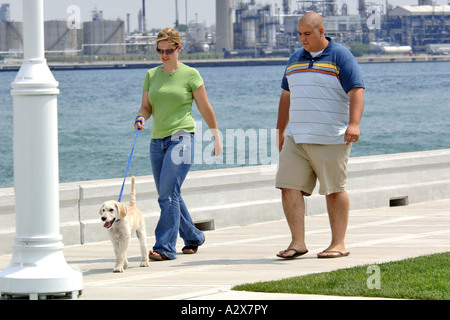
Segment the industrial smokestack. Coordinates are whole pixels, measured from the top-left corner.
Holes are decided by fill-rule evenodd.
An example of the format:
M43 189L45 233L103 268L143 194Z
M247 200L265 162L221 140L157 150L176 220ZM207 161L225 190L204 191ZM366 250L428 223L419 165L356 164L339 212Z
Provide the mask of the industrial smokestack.
M361 18L365 18L366 16L366 9L365 0L359 0L358 3L358 8L359 14Z
M288 15L290 12L290 0L283 0L283 14Z
M232 12L232 0L216 0L216 43L215 48L216 52L221 52L224 50L233 50L233 35Z
M175 29L177 29L178 31L179 25L178 10L178 0L175 1L176 11L176 16Z
M142 0L142 30L143 34L146 34L146 21L145 4L145 0Z
M127 17L127 35L130 35L130 15L128 12Z

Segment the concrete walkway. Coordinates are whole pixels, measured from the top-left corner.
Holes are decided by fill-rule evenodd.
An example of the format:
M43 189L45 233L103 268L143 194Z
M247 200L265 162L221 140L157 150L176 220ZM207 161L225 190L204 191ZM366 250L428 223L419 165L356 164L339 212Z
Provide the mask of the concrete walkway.
M317 259L316 254L328 246L330 239L330 229L327 215L306 216L306 237L309 253L303 257L293 260L282 260L275 255L290 243L290 235L287 224L284 220L222 229L211 231L205 231L206 241L196 255L181 255L182 242L178 244L179 255L176 260L157 262L152 260L148 268L139 267L139 253L138 240L134 238L128 253L130 265L123 274L112 273L114 262L113 249L110 241L90 244L65 247L64 252L66 259L70 265L82 271L84 286L82 300L144 300L148 299L177 300L294 300L317 299L349 299L349 297L336 297L312 295L274 294L231 291L231 287L238 284L279 279L360 265L380 263L450 250L450 199L398 207L357 211L351 211L347 239L347 249L352 253L348 257L336 259ZM11 259L10 255L0 256L0 270L6 268ZM147 240L150 249L154 242L154 237L150 233Z

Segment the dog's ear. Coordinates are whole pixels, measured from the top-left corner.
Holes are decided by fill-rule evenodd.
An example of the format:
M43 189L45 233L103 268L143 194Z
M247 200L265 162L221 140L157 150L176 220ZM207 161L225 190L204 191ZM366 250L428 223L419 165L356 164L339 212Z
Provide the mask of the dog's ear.
M99 211L99 215L102 216L103 216L103 212L104 204L100 207Z
M122 219L126 216L127 212L127 207L123 204L119 202L115 205L117 205L118 218L121 219Z

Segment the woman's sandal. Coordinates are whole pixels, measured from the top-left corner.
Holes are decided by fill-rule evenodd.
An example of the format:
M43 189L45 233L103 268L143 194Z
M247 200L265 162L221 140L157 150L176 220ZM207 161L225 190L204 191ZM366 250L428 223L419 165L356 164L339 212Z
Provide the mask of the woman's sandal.
M278 255L277 253L277 257L290 260L290 259L294 259L301 256L306 254L307 252L308 254L308 250L304 251L305 252L300 252L292 248L288 248L288 249L281 251ZM293 251L294 253L293 255L287 256L283 254L285 254L290 251Z
M167 256L161 253L154 251L150 251L149 254L149 259L159 261L169 260Z
M195 254L197 252L198 248L198 246L184 246L182 249L183 254Z
M350 252L332 251L334 250L327 251L329 250L325 250L316 255L319 259L334 258L346 257L347 256L351 253ZM325 256L324 254L325 252ZM328 253L330 254L327 254Z

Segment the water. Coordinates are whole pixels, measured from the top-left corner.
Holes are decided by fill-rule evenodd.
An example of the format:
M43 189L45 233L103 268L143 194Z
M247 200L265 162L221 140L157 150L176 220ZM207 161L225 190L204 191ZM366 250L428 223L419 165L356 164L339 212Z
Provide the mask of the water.
M141 86L146 72L145 68L122 70L53 71L61 92L58 96L59 149L60 182L118 178L123 178L135 136L133 121L140 106L142 90ZM450 62L418 63L362 64L361 68L366 85L365 96L365 109L361 126L361 140L353 146L351 157L450 148ZM254 160L249 154L258 154L256 164L265 163L265 159L276 161L278 152L271 152L271 130L276 126L281 78L284 70L284 66L253 66L249 67L218 67L198 68L204 79L209 99L215 111L220 130L224 136L224 155L213 164L208 164L212 159L208 153L211 142L206 130L206 124L201 122L202 132L196 136L204 143L196 144L196 162L192 170L224 168L255 164ZM12 110L11 83L16 76L16 72L1 72L0 78L0 188L13 186L12 125ZM128 174L137 176L152 174L149 159L150 121L146 129L139 134ZM226 143L232 141L227 134L238 135L239 129L248 134L247 143L243 145L236 140L233 147L226 148ZM252 133L259 139L257 148L265 147L264 152L253 152ZM194 104L193 113L196 120L201 121L201 117ZM246 159L233 153L237 149L237 153L246 154ZM263 138L263 132L268 134L267 143Z

